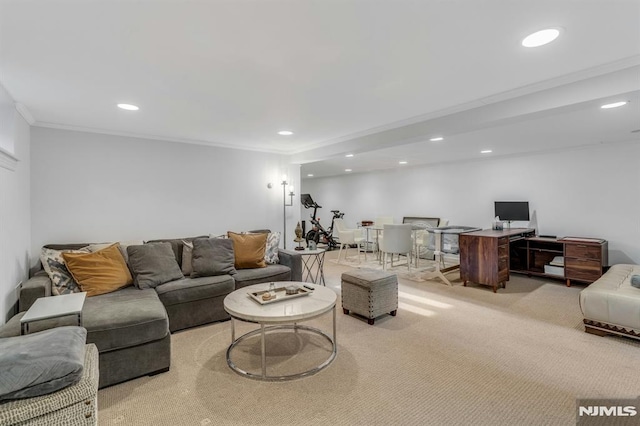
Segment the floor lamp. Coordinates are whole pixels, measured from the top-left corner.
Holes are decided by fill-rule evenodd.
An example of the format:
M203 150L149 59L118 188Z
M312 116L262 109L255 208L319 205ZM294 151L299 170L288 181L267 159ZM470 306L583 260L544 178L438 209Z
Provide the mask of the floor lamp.
M286 249L287 234L286 231L286 206L293 206L294 186L289 186L289 194L290 200L288 204L286 200L287 196L287 191L286 191L288 183L286 175L282 177L283 197L283 249Z

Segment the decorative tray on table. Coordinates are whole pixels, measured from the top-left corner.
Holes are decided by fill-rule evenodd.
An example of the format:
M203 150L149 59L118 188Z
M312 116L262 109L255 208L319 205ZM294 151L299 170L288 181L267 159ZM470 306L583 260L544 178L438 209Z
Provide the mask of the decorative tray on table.
M279 287L275 289L275 296L270 299L266 300L262 300L262 295L266 293L270 293L268 289L247 293L251 298L257 302L262 305L278 302L295 298L308 295L314 291L304 287L297 287L297 291L292 294L287 294L286 287Z

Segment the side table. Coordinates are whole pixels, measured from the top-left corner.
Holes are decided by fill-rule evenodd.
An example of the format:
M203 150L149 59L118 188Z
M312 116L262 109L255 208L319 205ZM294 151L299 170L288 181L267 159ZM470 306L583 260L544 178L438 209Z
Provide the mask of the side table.
M303 266L302 281L325 285L326 287L323 269L326 249L320 249L310 250L306 249L304 250L296 252L301 255Z
M29 324L30 322L71 315L77 315L78 326L82 326L82 309L86 296L86 292L85 292L38 298L25 314L20 320L21 326L21 335L28 334L29 330Z

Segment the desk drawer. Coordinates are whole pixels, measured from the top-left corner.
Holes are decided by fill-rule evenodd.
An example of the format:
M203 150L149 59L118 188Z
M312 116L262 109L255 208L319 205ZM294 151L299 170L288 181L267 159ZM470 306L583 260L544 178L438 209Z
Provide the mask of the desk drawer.
M499 258L498 261L498 273L500 273L504 271L508 271L509 269L508 259L504 258Z
M583 281L592 282L599 278L602 274L602 268L599 260L580 259L568 258L565 257L565 275L567 279L571 279Z
M590 245L582 244L565 244L565 257L570 257L588 259L595 259L600 260L601 256L602 250L601 246Z

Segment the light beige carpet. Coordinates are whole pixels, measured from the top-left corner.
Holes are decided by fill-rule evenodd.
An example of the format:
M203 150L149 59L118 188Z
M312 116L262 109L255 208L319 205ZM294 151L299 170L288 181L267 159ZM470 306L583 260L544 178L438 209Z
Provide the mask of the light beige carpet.
M637 397L640 393L639 369L640 344L630 339L614 337L598 337L584 333L578 303L579 286L568 288L560 281L534 279L513 275L506 288L494 294L490 288L478 286L463 287L455 272L447 275L455 285L450 288L439 281L415 282L400 278L400 306L396 317L384 316L371 326L361 319L338 312L338 355L330 366L314 376L285 383L260 382L239 376L226 365L225 352L230 340L230 321L176 333L172 337L172 364L169 372L152 377L145 377L98 391L99 423L103 425L405 425L575 425L576 397ZM290 372L328 356L327 346L321 339L280 335L269 343L271 371ZM340 273L351 268L326 261L325 272L328 286L340 294ZM253 368L259 368L257 339L254 345L245 345L238 353L238 360ZM330 331L331 315L306 323ZM240 332L252 329L251 325L241 323ZM327 258L335 258L338 252L330 252Z

